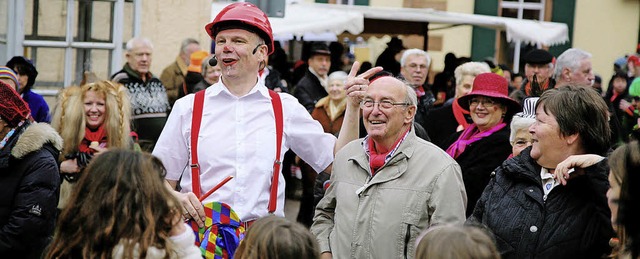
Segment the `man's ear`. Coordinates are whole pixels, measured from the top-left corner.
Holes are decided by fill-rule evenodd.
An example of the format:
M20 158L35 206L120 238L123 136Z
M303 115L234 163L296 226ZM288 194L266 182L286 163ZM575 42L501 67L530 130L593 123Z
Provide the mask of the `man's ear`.
M411 105L410 107L409 105L407 109L406 109L404 121L406 123L412 123L413 120L415 116L417 107L415 105Z
M565 68L562 69L562 75L561 73L562 79L569 81L570 81L571 77L571 71L570 69L565 67Z

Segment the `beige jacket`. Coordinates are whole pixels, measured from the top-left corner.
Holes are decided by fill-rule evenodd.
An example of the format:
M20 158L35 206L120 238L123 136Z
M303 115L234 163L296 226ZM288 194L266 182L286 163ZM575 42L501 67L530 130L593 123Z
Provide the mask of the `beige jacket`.
M444 223L463 223L465 219L466 195L459 165L446 153L434 145L419 138L411 131L390 160L371 178L368 156L363 147L363 139L352 141L336 154L331 177L331 184L324 197L317 206L311 231L317 238L322 252L331 252L335 258L413 258L416 239L422 231L433 225Z

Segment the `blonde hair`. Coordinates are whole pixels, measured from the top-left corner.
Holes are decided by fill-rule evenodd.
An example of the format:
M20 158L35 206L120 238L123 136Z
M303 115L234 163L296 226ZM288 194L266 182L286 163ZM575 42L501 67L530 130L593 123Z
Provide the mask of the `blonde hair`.
M132 144L132 140L129 136L130 130L130 118L131 114L130 101L128 95L128 90L120 84L114 83L110 81L103 80L81 86L71 86L64 89L58 94L58 104L53 113L52 125L62 137L64 141L61 157L67 154L77 151L80 144L85 135L86 121L84 109L84 96L89 91L94 91L100 96L104 97L106 108L106 117L103 123L107 136L107 148L130 148Z
M457 225L443 225L433 227L427 230L416 248L416 259L429 258L468 259L501 259L500 255L493 240L486 231L478 227Z

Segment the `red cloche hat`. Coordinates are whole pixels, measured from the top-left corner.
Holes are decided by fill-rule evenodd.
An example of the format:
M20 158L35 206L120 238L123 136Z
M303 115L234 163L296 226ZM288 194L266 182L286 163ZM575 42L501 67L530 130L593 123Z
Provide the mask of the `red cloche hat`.
M469 110L469 100L475 96L484 96L499 99L501 103L507 106L507 113L508 119L510 119L513 114L522 110L522 109L519 103L508 96L508 81L503 77L494 73L481 73L473 80L473 88L471 92L457 100L459 105L464 109Z

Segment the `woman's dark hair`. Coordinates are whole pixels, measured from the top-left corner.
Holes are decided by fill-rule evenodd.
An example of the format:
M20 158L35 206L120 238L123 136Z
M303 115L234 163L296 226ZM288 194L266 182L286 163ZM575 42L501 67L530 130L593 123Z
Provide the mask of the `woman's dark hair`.
M21 92L30 90L34 84L38 73L32 61L21 56L16 56L7 62L6 66L12 68L16 72L21 75L28 75L28 81L26 86L20 86L21 89L23 89Z
M536 110L538 106L543 105L545 113L553 115L556 119L562 136L568 136L578 133L581 140L581 143L586 153L605 155L610 148L611 130L609 124L609 114L607 106L602 97L593 89L585 87L573 86L572 85L546 90L541 96L536 105Z
M620 241L621 254L630 253L634 259L640 257L640 222L637 220L640 219L640 145L638 141L633 141L620 147L613 151L609 157L609 166L613 179L620 187L619 200L619 204L617 216L617 230Z

